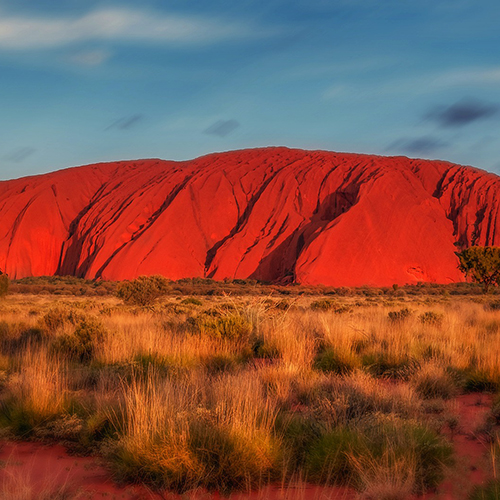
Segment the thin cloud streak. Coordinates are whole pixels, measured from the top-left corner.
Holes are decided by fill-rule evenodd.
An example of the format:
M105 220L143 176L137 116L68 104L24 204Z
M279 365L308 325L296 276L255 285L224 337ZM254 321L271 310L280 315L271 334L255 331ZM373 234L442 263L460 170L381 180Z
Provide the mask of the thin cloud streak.
M240 126L240 124L237 120L232 119L228 120L220 120L213 124L204 131L205 134L218 136L220 137L224 137L230 134Z
M21 147L3 157L5 161L16 163L20 163L35 153L36 149L32 147Z
M68 57L68 61L74 64L81 66L85 66L90 67L99 66L103 64L109 60L112 56L112 52L108 50L100 49L90 50L76 52L72 54Z
M430 154L447 147L451 144L432 136L421 136L423 137L411 138L402 138L395 141L386 148L386 151L401 151L412 154Z
M112 130L110 129L126 130L134 126L143 119L143 114L134 114L134 115L123 117L117 120L110 125L104 130Z
M80 17L36 17L3 15L0 19L0 49L45 49L59 47L79 42L92 41L125 41L130 40L159 43L180 44L191 44L214 43L231 40L266 37L273 35L271 31L233 21L197 16L166 14L123 8L99 9Z

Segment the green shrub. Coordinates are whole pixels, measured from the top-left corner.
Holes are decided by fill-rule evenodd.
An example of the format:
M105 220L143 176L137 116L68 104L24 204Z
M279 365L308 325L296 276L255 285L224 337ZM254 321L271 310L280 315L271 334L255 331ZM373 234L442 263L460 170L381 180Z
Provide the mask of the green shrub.
M394 466L401 462L407 464L406 469L413 469L412 474L414 481L413 491L420 493L439 484L443 479L445 466L451 464L453 460L453 446L432 430L420 423L402 420L391 416L383 416L367 421L366 425L360 428L364 438L366 448L360 452L376 460L385 456L390 458L389 467Z
M305 464L308 479L315 482L326 483L335 483L339 484L351 482L353 472L349 460L349 454L355 451L358 453L362 445L362 436L354 430L344 427L338 427L321 435L308 449Z
M321 423L314 419L302 414L295 412L281 412L277 414L275 422L275 434L281 436L283 444L283 456L287 461L286 467L292 470L299 470L304 468L306 460L309 454L309 449L312 443L316 441L325 431Z
M437 313L432 311L428 311L419 315L419 319L421 323L430 325L435 326L441 326L444 317L443 314Z
M329 348L317 354L314 365L316 369L326 372L331 372L337 374L346 374L350 372L359 365L358 359L348 352L341 352L332 348Z
M494 392L498 390L499 386L498 381L494 379L488 374L480 370L472 370L465 373L464 389L468 392Z
M73 334L69 334L61 335L53 341L52 346L55 351L63 353L73 359L81 361L87 361L91 360L102 342L106 333L104 328L98 320L91 318L86 318L78 324Z
M155 275L151 276L141 276L131 281L125 281L119 285L116 293L118 298L122 299L125 304L144 306L149 305L159 298L167 294L170 289L170 281L163 277L164 276Z
M419 371L413 376L411 381L413 386L419 395L426 399L433 399L437 398L448 399L452 397L456 394L456 385L451 375L444 370L436 366L430 365L432 366L426 366Z
M266 342L264 338L260 337L256 337L251 346L252 353L257 358L269 359L278 358L280 354L278 348L270 343Z
M412 357L408 356L399 357L385 352L378 352L376 353L369 353L362 356L362 365L368 373L376 377L383 377L406 380L421 367L418 361Z
M48 330L48 331L53 332L67 325L76 325L86 317L81 312L63 307L56 307L49 310L40 320L40 325Z
M203 466L191 450L174 442L162 439L143 443L139 443L133 439L124 437L108 449L107 455L112 469L117 479L133 483L142 482L158 488L163 488L181 492L199 487L205 476L206 472Z
M412 491L421 492L438 485L444 475L444 466L452 461L452 446L433 431L418 423L401 420L393 416L375 416L353 427L338 427L324 433L312 443L307 453L306 466L308 477L314 481L345 484L349 483L361 489L365 489L370 478L369 468L375 466L375 473L381 473L378 469L382 466L388 469L386 477L391 477L403 463L407 476L413 479Z
M126 436L120 439L110 450L109 457L115 472L119 478L134 482L140 481L159 487L182 492L199 487L228 493L234 489L247 490L277 477L276 472L279 465L280 450L273 438L264 432L255 432L249 436L243 428L241 432L208 420L200 419L190 424L186 437L177 441L167 435L139 443Z
M234 370L237 365L239 361L236 356L231 354L225 353L217 353L219 354L214 354L208 357L203 361L209 373L214 374Z
M405 320L411 316L413 312L409 309L407 308L403 308L397 311L391 311L388 313L388 317L391 322L399 322Z
M226 494L234 489L247 490L265 484L271 480L276 478L279 465L280 451L278 444L267 432L255 430L250 436L244 429L239 430L220 424L212 424L205 422L199 421L191 427L190 446L194 454L204 466L206 473L202 480L202 485L210 490L218 490Z
M325 311L329 310L334 306L334 302L330 300L326 299L320 299L322 300L317 300L312 302L310 306L313 310L321 311Z
M193 297L189 297L187 298L182 300L180 303L185 305L189 305L202 306L203 304L204 303L200 300Z
M248 338L252 332L253 328L251 323L245 318L239 314L235 313L236 314L228 314L217 317L212 317L206 314L199 316L193 320L195 328L199 333L208 335L217 338L232 340Z

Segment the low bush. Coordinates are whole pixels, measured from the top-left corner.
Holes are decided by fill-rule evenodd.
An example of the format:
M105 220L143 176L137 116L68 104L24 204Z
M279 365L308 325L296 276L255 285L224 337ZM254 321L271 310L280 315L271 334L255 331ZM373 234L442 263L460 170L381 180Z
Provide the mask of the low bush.
M313 310L325 311L330 310L333 306L334 308L334 302L330 300L326 299L321 299L319 300L313 301L310 306Z
M103 341L106 334L106 330L98 320L93 318L84 318L77 326L72 334L65 334L55 338L52 344L53 350L57 352L65 355L72 359L84 362L93 359L95 353Z
M314 441L307 451L305 463L305 468L307 472L307 478L315 482L326 483L344 484L352 482L353 470L348 456L353 452L359 454L362 447L362 436L354 430L344 427L338 427L324 433Z
M202 306L203 304L204 303L200 300L193 297L189 297L187 298L182 300L180 303L185 305L189 305Z
M151 305L153 303L159 298L167 294L171 288L169 280L162 276L156 275L151 276L141 276L134 280L122 282L118 287L116 293L117 297L123 300L125 304L143 306Z
M421 323L430 325L435 326L441 326L445 315L431 311L426 312L419 315L419 320Z
M272 343L267 341L263 338L259 336L254 339L251 346L251 350L256 358L271 359L279 357L279 351L277 347Z
M353 428L347 427L339 427L324 433L309 448L306 462L309 475L315 481L335 483L348 483L363 491L374 487L374 483L379 482L381 477L385 479L393 477L403 472L401 483L407 483L410 479L409 491L416 493L438 485L444 475L444 467L452 461L452 446L433 431L421 424L402 420L396 417L375 415Z
M62 307L56 307L51 309L46 313L43 316L40 320L40 326L46 329L50 332L53 332L68 325L75 325L84 319L84 314L73 309Z
M465 373L465 379L463 383L463 387L465 391L470 392L496 392L500 387L499 381L488 373L484 371L480 370L467 370Z
M249 433L244 429L238 429L218 423L214 424L199 421L191 427L190 447L194 454L204 466L206 473L202 480L202 486L212 490L217 490L227 493L235 489L248 490L278 477L280 458L281 453L278 442L267 432L257 430Z
M407 308L403 308L397 311L391 311L388 313L388 317L391 322L399 322L407 319L412 315L412 311Z
M420 396L426 399L432 399L436 398L449 399L457 394L457 387L451 375L442 368L435 365L428 365L423 367L412 376L411 381L412 385Z
M319 352L315 359L314 366L315 368L324 372L329 372L341 375L349 373L353 371L360 364L358 359L349 351L343 351L331 348L327 348L326 350Z
M398 356L383 351L381 352L367 353L362 356L362 365L369 374L378 377L384 377L396 379L406 380L421 367L419 363L415 358L406 355Z
M217 338L229 340L235 340L248 338L251 334L253 330L253 326L246 318L236 312L235 314L225 314L217 317L213 317L207 314L200 315L192 321L195 330L202 334Z

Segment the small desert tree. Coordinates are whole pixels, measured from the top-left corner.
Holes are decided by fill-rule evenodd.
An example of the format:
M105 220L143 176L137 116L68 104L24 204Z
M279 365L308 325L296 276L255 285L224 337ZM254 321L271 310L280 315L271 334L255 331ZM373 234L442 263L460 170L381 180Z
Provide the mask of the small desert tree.
M0 298L1 298L7 295L9 291L10 281L8 275L0 271Z
M117 296L123 300L127 304L144 306L152 304L156 299L166 294L170 290L169 280L162 276L158 275L154 275L152 276L141 276L133 280L124 282L120 284L117 290Z
M491 286L496 286L500 284L500 247L488 246L484 247L478 246L473 246L455 254L459 257L459 268L466 276L474 281L483 285L486 294Z

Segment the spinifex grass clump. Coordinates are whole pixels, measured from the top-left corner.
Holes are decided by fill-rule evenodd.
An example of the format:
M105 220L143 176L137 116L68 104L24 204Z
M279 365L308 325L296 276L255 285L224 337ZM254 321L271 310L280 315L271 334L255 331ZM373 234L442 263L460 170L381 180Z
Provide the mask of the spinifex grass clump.
M124 387L125 421L122 435L111 450L110 455L115 471L125 479L146 481L157 486L182 491L200 486L226 491L234 489L248 489L276 474L279 461L279 443L272 433L275 411L270 401L262 397L261 386L248 377L224 377L213 380L205 393L200 393L199 380L193 379L178 383L171 379L161 379L150 373L145 380L134 380L130 386Z
M376 414L353 425L336 427L322 434L309 448L306 464L311 478L317 481L342 482L353 485L362 491L367 491L384 488L403 489L407 494L424 491L430 487L436 486L443 478L444 466L450 463L452 455L451 445L433 431L418 422L406 421L393 415ZM387 485L389 479L391 484Z
M38 426L58 417L66 411L69 403L68 392L67 369L64 362L59 358L48 354L46 350L33 348L27 346L25 351L14 358L13 369L5 385L2 400L2 412L0 419L8 428L18 434L25 435L30 433Z
M314 367L322 371L335 373L340 375L352 372L356 367L360 365L360 359L350 351L339 349L327 348L327 349L320 351L316 357Z
M420 368L419 361L415 358L404 353L392 353L385 350L373 351L363 354L361 362L366 371L376 377L390 378L402 380L406 380Z
M416 391L425 399L433 399L437 398L448 399L457 394L457 386L451 375L441 366L436 364L426 364L411 377L411 382Z

